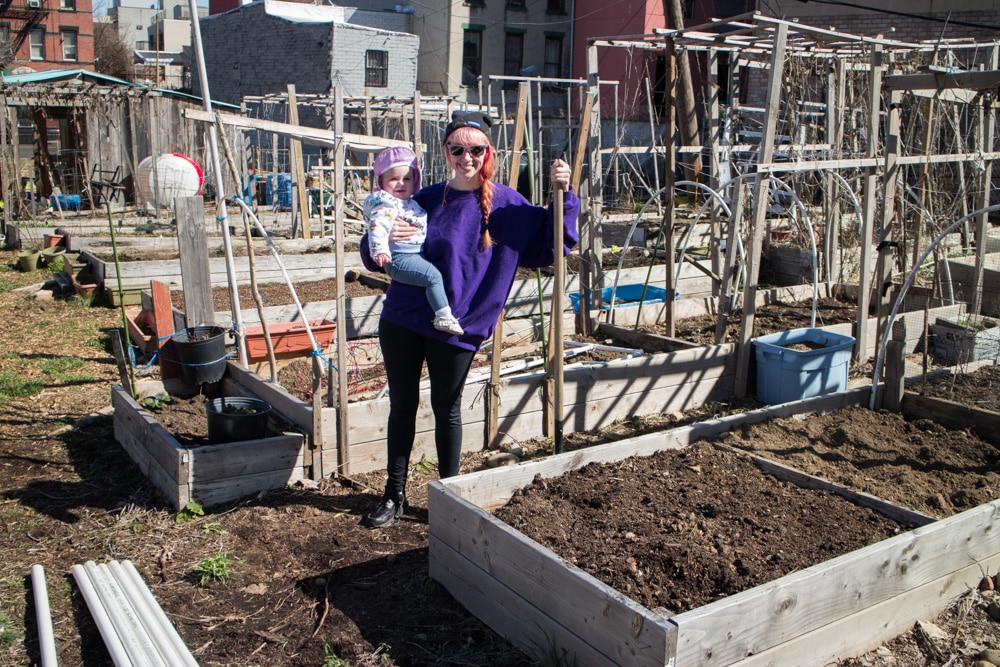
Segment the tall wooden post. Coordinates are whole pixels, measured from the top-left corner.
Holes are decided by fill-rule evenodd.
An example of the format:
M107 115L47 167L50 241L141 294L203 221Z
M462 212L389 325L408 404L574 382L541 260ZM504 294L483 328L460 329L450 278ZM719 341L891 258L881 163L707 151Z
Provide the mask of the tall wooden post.
M749 360L755 313L755 300L769 195L770 173L758 173L754 181L754 207L750 230L750 240L747 252L746 279L734 393L738 398L746 395L749 376ZM779 23L775 35L765 108L765 114L759 151L759 163L769 164L773 160L775 128L778 116L788 28L787 23Z
M337 394L338 398L337 411L337 433L338 471L345 476L350 474L349 447L349 411L347 349L346 331L347 324L345 273L345 192L346 146L343 138L344 130L344 100L342 87L338 86L334 88L334 129L337 138L334 157L334 186L336 190L334 215L336 280Z
M298 208L301 221L302 239L311 239L308 193L305 183L305 175L303 165L303 157L301 140L296 139L290 139L290 170L295 182L293 196L297 196ZM299 125L296 90L294 84L287 84L289 123L295 126Z
M973 300L970 306L972 314L979 314L981 309L983 284L983 271L985 266L988 223L988 214L983 213L975 218L975 228L976 257L973 287ZM980 114L980 137L978 149L988 154L994 151L995 113L991 96L985 95L982 100ZM988 206L990 202L990 192L992 188L992 160L987 160L982 174L981 185L976 195L975 206L977 210ZM998 69L998 48L995 44L991 49L989 59L991 70Z
M592 97L595 113L591 113L588 146L589 174L586 197L581 197L581 213L578 224L580 243L579 257L580 261L579 282L580 288L579 311L576 330L588 336L592 329L590 318L591 310L600 308L603 277L601 228L603 176L600 127L601 111L598 70L598 53L596 45L590 43L587 56L588 76L588 94Z
M865 167L863 211L861 230L858 306L853 357L855 361L860 361L866 347L869 305L871 298L871 285L873 254L872 249L873 230L877 206L878 184L878 171L876 166ZM873 48L871 64L870 85L870 110L868 122L867 158L876 158L879 144L881 94L883 71L883 47L877 43Z

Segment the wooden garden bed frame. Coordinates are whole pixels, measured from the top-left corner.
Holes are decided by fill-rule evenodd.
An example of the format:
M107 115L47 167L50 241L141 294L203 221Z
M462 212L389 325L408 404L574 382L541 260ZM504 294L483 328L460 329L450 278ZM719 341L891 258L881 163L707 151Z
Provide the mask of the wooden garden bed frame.
M918 528L699 608L671 616L649 610L562 559L489 514L537 476L554 477L592 462L611 462L690 444L743 424L799 414L822 413L867 402L871 389L864 388L792 403L554 456L542 460L432 482L428 494L430 572L460 603L496 631L526 651L554 645L582 666L616 664L692 667L788 665L819 666L864 653L906 630L918 619L933 617L988 571L996 571L1000 562L1000 533L992 528L1000 511L999 500L938 521L759 458L762 469L802 486L830 489Z
M296 482L306 476L306 437L299 433L290 433L256 440L191 447L184 447L118 384L111 389L111 403L114 410L114 436L144 474L176 511L183 508L193 499L207 506L215 505ZM224 381L224 387L232 388L230 383Z

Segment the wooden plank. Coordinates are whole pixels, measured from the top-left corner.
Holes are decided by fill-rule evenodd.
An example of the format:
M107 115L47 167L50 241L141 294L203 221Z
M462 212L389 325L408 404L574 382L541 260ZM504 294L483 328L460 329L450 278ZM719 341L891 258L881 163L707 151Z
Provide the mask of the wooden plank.
M701 346L692 342L614 325L606 323L600 323L597 330L601 334L611 337L649 352L669 352Z
M281 472L292 474L297 468L300 474L303 464L303 453L304 437L300 434L284 434L249 441L224 443L191 448L192 481L197 484L217 479L222 480L233 477L271 472Z
M1000 87L1000 70L990 70L988 71L953 72L939 72L891 75L884 77L883 86L886 90L893 91L929 90L941 91L948 89L963 89L981 91Z
M234 362L228 361L223 388L227 390L241 388L251 396L263 400L271 405L272 409L293 425L307 431L311 430L312 418L312 410L307 404L291 394L279 385L265 381L263 378Z
M183 292L187 321L190 326L215 325L214 310L212 297L210 268L206 240L204 206L202 197L180 197L175 200L179 250L179 270L186 287Z
M499 634L528 654L535 655L551 646L567 650L567 663L580 667L603 666L614 663L581 640L495 580L481 576L480 571L432 535L429 541L430 561L430 576L441 584L472 613L485 622ZM437 567L438 562L447 562L447 567Z
M635 400L621 397L627 394L651 393L658 387L668 388L662 396L654 396L652 401L663 401L670 395L686 395L676 386L689 384L688 392L693 392L699 383L705 383L726 373L726 367L731 364L732 345L724 345L619 361L612 364L566 368L564 406L573 406L594 401L594 397L602 397L624 410L630 409ZM501 382L500 421L503 427L510 428L509 417L542 408L536 393L544 374L533 373ZM357 442L384 439L384 425L388 408L388 400L367 401L362 407L352 403L352 441ZM482 390L473 386L463 394L462 405L463 424L484 420L484 409L476 404L482 399ZM417 434L433 433L434 421L430 406L429 391L423 391L417 413L416 428ZM607 414L606 403L598 402L587 410L593 414ZM579 418L573 409L573 424Z
M397 146L413 147L411 142L353 133L344 133L342 137L333 131L229 114L216 112L219 119L223 124L241 128L259 130L297 139L306 143L334 148L341 139L347 142L352 149L376 152L388 147ZM183 115L187 119L215 123L215 115L198 109L186 108ZM427 150L422 145L420 150Z
M172 443L173 437L154 420L119 386L113 386L111 392L111 402L114 409L114 428L115 438L157 490L178 510L189 501L186 474L181 465L181 452Z
M467 564L482 571L471 573L477 581L489 581L509 588L507 600L512 593L531 609L546 610L549 623L531 633L550 632L557 626L565 629L570 643L557 645L583 654L589 645L597 653L588 664L648 665L660 667L667 664L668 637L676 630L669 621L649 611L582 570L571 565L550 551L481 509L435 483L428 487L429 532L440 546L431 557L431 576L436 579ZM498 609L494 599L488 599L490 609L482 610L494 621L509 614L509 610Z
M191 494L192 498L202 503L205 507L209 507L275 489L280 489L286 485L302 479L302 467L297 467L283 471L271 471L212 480L197 483L192 487Z
M908 391L904 393L901 405L903 414L912 417L925 417L932 414L935 421L952 428L970 428L986 439L994 439L1000 431L1000 413L971 406L942 398L927 396Z
M828 491L841 496L857 505L871 509L909 527L916 527L932 523L937 519L888 502L866 493L859 492L797 470L766 458L749 455L762 471L803 488ZM732 447L717 445L746 456L744 451Z
M865 608L859 612L735 663L731 667L772 667L776 665L794 665L802 667L825 667L850 657L857 657L877 648L884 643L912 628L916 620L932 619L946 609L954 599L976 585L984 572L994 572L1000 569L1000 557L992 557L893 597L885 602Z
M672 617L679 627L678 664L727 665L881 603L928 582L947 577L973 563L1000 555L1000 532L991 529L1000 514L1000 501L994 501L950 518L932 523L791 574L769 583ZM910 625L920 617L910 617Z

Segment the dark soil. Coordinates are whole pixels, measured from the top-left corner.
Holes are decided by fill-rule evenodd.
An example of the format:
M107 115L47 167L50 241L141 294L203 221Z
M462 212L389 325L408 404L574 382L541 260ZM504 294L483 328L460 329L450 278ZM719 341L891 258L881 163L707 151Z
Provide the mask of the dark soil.
M108 654L69 571L74 563L131 559L201 665L322 665L341 658L346 665L530 665L542 657L522 655L467 612L428 576L426 483L437 478L433 460L413 461L408 494L413 507L397 526L375 531L360 526L360 518L380 496L382 474L323 480L316 488L288 487L207 510L204 516L173 513L115 440L108 408L110 386L119 382L107 334L120 323L113 309L87 308L78 301L35 300L10 288L41 280L34 276L0 271L0 340L5 341L0 373L19 373L19 361L82 359L91 379L69 383L32 365L28 374L45 383L39 394L0 399L0 537L0 609L10 620L11 640L0 645L0 664L18 666L39 663L29 571L35 562L45 566L60 665L110 665ZM765 425L723 439L727 443L816 461L825 477L896 502L943 516L999 493L992 447L961 431L945 431L928 420L910 423L890 414L860 412ZM655 537L633 529L635 513L649 513L679 537L714 518L729 516L730 533L718 537L717 550L739 555L739 564L774 566L774 546L735 540L750 535L769 513L808 517L819 513L814 500L778 487L772 493L739 497L739 515L723 497L674 517L662 503L664 492L642 492L617 527L608 511L603 535L633 533L640 544ZM953 612L936 621L948 638L928 643L917 635L903 637L861 661L844 664L904 667L931 664L971 665L969 646L1000 647L1000 632L985 619L986 595L957 602ZM738 459L723 464L698 458L707 448L686 454L699 473L677 461L663 481L698 483L706 490L726 486ZM569 434L566 450L682 422L691 415L654 415L618 423L610 434ZM662 566L636 564L641 580L625 557L612 566L626 573L630 594L641 595ZM221 554L229 560L229 580L198 583L191 571L206 558ZM666 604L696 603L701 586L685 590L662 577L654 584L668 592ZM846 512L840 523L857 534L872 530L873 518L865 512ZM98 340L79 340L70 332L97 317L105 334ZM462 471L482 469L486 456L469 442ZM714 404L692 414L696 420L749 407ZM606 502L601 485L574 493L578 501ZM525 443L526 456L546 456L552 443ZM822 543L800 562L819 562L829 557ZM13 265L15 253L4 251L2 264ZM824 524L811 531L833 540ZM722 580L735 573L716 565ZM634 476L629 468L621 468L620 478ZM605 484L608 478L594 475L591 482ZM611 541L595 535L602 549Z
M859 507L832 493L806 490L764 474L746 457L702 442L682 450L668 450L649 457L634 457L612 464L591 464L555 479L539 479L517 493L495 514L513 527L649 609L663 608L672 613L687 611L897 534L905 529L885 517Z
M799 328L815 326L820 327L856 320L857 308L856 303L829 297L822 297L817 300L816 324L812 324L812 300L792 302L779 302L758 307L755 311L753 337ZM715 344L715 332L718 318L714 314L682 319L676 323L674 337L683 340L703 345ZM724 342L734 342L740 340L741 312L737 311L729 314ZM653 333L666 334L665 325L647 325L646 328Z
M949 400L973 407L1000 412L1000 366L994 365L979 368L973 373L961 373L954 375L939 375L932 377L926 382L915 381L906 389L919 393Z

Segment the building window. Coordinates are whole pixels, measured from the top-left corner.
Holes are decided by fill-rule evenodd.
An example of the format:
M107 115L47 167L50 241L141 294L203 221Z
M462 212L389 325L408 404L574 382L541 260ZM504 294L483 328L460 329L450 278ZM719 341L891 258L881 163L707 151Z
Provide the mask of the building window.
M60 9L65 10L74 11L76 8L76 0L60 0Z
M465 29L463 35L463 43L462 84L467 86L476 85L477 79L481 73L482 31L477 29Z
M546 78L563 78L562 58L563 52L563 38L558 36L546 36L544 50L544 69L543 76Z
M388 87L388 51L374 50L367 50L366 55L365 78L365 85L369 87Z
M78 56L77 42L78 32L74 29L61 29L60 35L62 46L62 60L67 61L78 61Z
M6 50L10 42L10 27L9 23L4 22L0 22L0 51Z
M507 0L507 6L511 8L524 10L526 7L526 0Z
M547 13L556 14L566 14L565 0L547 0Z
M45 31L43 27L39 29L33 29L29 34L29 54L30 60L45 60L45 48L44 43Z
M519 76L522 68L523 58L523 53L524 35L520 33L507 32L505 36L504 65L504 75L509 76Z
M715 12L714 16L722 18L742 14L748 12L746 0L715 0L714 5Z
M682 5L682 9L683 17L687 19L694 19L694 10L695 0L683 0Z

